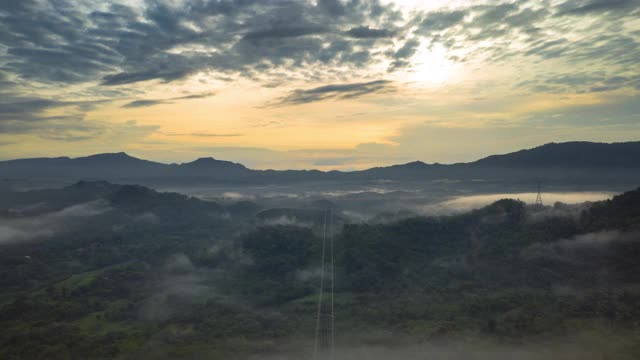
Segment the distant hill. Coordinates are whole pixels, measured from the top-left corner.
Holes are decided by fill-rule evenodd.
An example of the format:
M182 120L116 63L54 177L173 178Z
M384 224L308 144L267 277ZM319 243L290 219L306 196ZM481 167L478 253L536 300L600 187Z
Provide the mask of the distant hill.
M107 178L111 179L126 176L145 176L151 173L159 173L169 166L164 164L143 160L130 156L123 152L118 153L107 153L75 158L64 157L52 158L36 158L12 160L0 162L0 169L1 177L21 177L30 178L34 177L53 178L63 177L74 178Z
M51 212L59 211L74 205L94 202L102 199L121 210L131 212L158 211L159 208L169 211L176 211L171 208L178 207L183 210L190 209L190 217L200 211L211 212L223 212L222 206L210 201L205 202L182 194L166 192L158 192L140 185L124 185L114 184L104 181L80 181L74 184L58 189L43 189L27 191L9 192L4 193L0 205L0 214L10 214L14 216L36 216Z
M553 167L576 168L640 168L640 142L611 143L613 144L585 142L567 142L565 143L551 143L531 149L522 150L504 155L493 155L479 160L471 164L479 166L502 167L536 167L540 168Z
M106 179L110 180L144 178L171 177L208 177L216 179L235 178L249 174L250 170L240 164L208 158L201 158L189 163L179 164L166 164L135 158L123 152L98 154L85 157L73 158L66 157L21 159L0 162L0 177L7 178L59 178L82 179Z
M627 183L640 182L640 142L612 143L569 142L558 144L554 143L502 155L493 155L473 162L446 165L442 164L429 164L419 161L352 172L308 170L254 170L237 163L219 160L209 157L182 164L166 164L139 159L122 152L101 154L76 158L67 157L22 159L0 162L0 179L67 179L73 181L83 179L121 181L132 181L140 183L168 182L173 183L195 182L212 183L276 183L306 181L365 181L380 180L417 181L441 179L456 179L467 180L478 179L509 180L528 179L534 176L575 181L587 181L596 180L606 182L623 180Z

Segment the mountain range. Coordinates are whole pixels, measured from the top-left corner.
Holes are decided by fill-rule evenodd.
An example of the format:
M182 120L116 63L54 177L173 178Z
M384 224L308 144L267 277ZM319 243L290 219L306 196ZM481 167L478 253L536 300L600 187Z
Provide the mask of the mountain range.
M640 142L608 143L578 142L548 144L507 154L489 156L473 162L452 164L429 164L419 161L384 167L377 167L358 171L280 170L258 170L250 169L241 164L207 157L180 164L167 164L135 158L123 152L98 154L84 157L35 158L0 161L0 179L66 179L70 180L95 179L118 181L135 181L141 184L150 181L169 183L193 182L206 183L275 183L305 181L373 181L377 180L410 181L445 179L471 180L475 179L492 180L510 179L514 181L535 177L581 181L622 181L626 183L640 183Z

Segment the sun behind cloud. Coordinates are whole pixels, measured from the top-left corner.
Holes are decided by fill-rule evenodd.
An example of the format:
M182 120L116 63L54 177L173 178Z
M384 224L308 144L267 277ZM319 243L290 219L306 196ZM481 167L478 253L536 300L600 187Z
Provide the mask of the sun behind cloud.
M448 59L446 50L442 45L437 45L430 49L426 47L421 47L413 57L414 64L403 73L400 74L400 78L419 85L442 85L452 80L456 74L456 64L452 61Z

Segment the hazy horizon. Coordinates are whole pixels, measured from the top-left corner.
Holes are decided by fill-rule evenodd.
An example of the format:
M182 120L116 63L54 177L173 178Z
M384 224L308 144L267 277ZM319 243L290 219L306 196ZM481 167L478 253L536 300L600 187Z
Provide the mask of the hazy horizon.
M40 157L18 158L4 158L0 155L0 161L17 160L39 158L47 159L48 158L77 158L88 157L96 155L119 154L124 154L142 160L146 160L167 165L174 164L186 164L201 159L213 158L214 160L225 161L236 163L243 165L250 169L259 170L318 170L327 172L330 171L342 171L344 172L366 170L375 167L380 167L396 165L402 165L415 162L421 162L429 165L433 164L446 165L450 165L470 163L480 160L493 155L504 155L523 150L528 150L552 143L546 143L529 148L520 148L504 153L496 153L457 162L443 163L435 161L431 162L420 159L407 160L405 162L391 163L380 165L349 168L330 167L332 165L311 167L287 167L288 163L284 163L280 166L268 167L252 167L241 161L234 158L220 158L204 155L201 157L189 159L178 162L173 162L160 159L147 158L125 151L112 151L101 153L94 153L80 154L76 156L69 156L64 154L56 155L49 155ZM620 142L591 142L599 144L614 144Z

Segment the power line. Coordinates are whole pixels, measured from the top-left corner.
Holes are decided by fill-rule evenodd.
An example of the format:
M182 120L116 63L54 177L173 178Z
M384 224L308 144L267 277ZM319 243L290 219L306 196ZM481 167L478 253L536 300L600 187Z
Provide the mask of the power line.
M324 286L324 269L325 263L326 243L327 221L327 214L326 211L323 215L323 223L322 246L321 265L320 286L318 298L317 314L316 321L315 337L314 350L314 355L313 359L317 360L318 356L320 336L321 317Z
M322 246L321 263L320 286L318 297L316 320L314 350L314 360L318 360L319 355L321 351L321 347L328 345L329 349L329 358L333 359L335 355L335 299L334 295L335 281L334 230L333 224L334 222L334 216L333 209L330 207L323 212ZM329 269L330 273L329 284L329 310L324 302L325 272L327 253L327 236L329 241ZM325 322L328 316L328 324ZM323 316L325 320L323 323Z
M331 300L330 319L330 333L331 337L330 344L330 359L334 359L335 349L335 328L334 295L334 243L333 220L334 221L332 208L329 208L329 225L330 247L330 268L331 272L330 291Z

